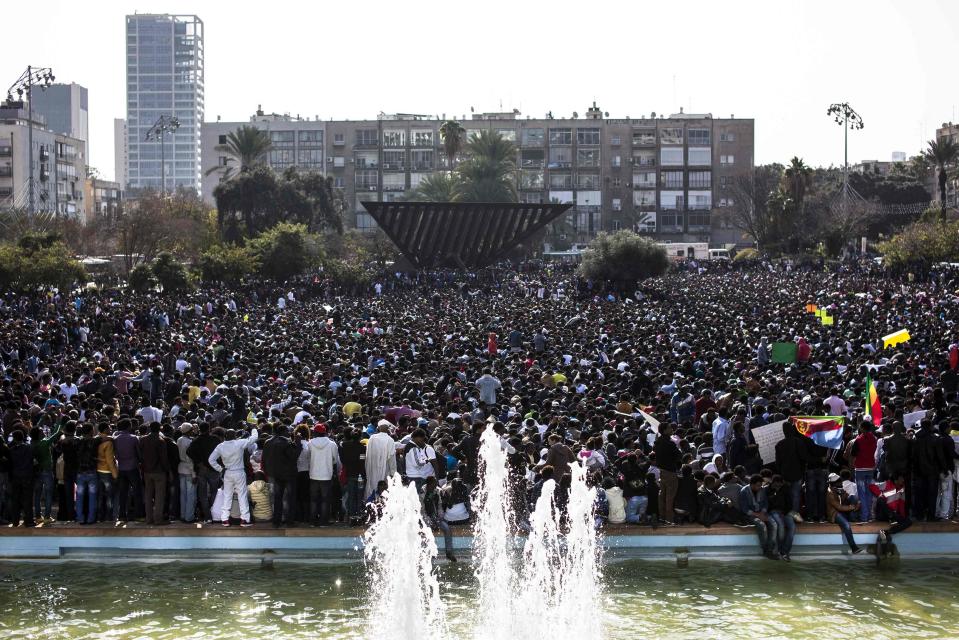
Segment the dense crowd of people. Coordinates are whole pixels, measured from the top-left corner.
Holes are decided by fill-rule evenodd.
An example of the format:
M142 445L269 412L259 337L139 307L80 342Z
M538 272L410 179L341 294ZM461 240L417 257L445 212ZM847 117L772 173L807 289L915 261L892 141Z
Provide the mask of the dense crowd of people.
M277 526L359 525L378 514L387 477L397 471L421 491L424 519L449 539L450 525L470 523L480 470L479 443L483 429L496 430L507 453L517 526L521 529L546 480L557 482L556 507L562 512L572 464L583 463L597 492L596 526L725 522L755 529L765 554L788 560L797 523L830 521L841 528L852 552L861 551L850 523L882 520L884 541L915 522L955 518L959 423L958 282L946 273L918 278L891 276L870 265L805 268L768 264L685 265L624 295L606 290L562 266L409 274L379 273L369 290L343 292L321 274L283 284L253 283L233 288L203 288L188 294L137 295L119 291L5 293L0 308L2 439L0 446L0 519L12 526L56 526L57 522L165 525L173 520L242 527L259 520ZM793 416L843 416L843 447L824 449L786 421L773 460L763 460L751 431ZM875 425L863 402L866 374L872 375L882 404L882 420ZM772 344L796 342L796 362L773 362ZM886 349L880 337L906 327L912 338ZM828 326L804 309L810 303L828 310L835 322Z

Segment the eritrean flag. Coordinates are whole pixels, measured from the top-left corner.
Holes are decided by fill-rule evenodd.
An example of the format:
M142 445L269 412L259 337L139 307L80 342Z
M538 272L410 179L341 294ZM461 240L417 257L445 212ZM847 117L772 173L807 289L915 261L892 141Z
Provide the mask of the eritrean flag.
M882 419L882 409L876 387L869 374L867 373L864 396L865 402L865 409L871 417L874 426L879 426Z
M841 449L843 442L843 427L845 418L837 416L794 416L789 419L800 434L811 439L817 444L824 447L834 449Z

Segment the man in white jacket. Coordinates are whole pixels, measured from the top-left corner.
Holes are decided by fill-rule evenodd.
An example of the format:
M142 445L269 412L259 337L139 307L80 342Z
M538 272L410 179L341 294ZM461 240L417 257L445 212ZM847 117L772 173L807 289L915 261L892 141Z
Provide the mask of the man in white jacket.
M313 435L308 444L309 457L310 497L310 521L312 526L327 526L329 522L332 502L332 489L337 467L341 466L337 445L326 434L326 425L318 424L314 427ZM320 504L319 522L317 522L317 502L319 498Z
M229 517L233 494L237 494L241 517L241 527L251 527L249 507L248 489L244 464L244 452L248 451L252 454L256 449L258 434L257 429L253 428L249 437L241 440L236 438L236 434L232 429L226 432L225 440L218 445L209 456L208 462L213 469L218 472L224 472L223 479L223 498L221 512L221 519L223 526L229 526Z

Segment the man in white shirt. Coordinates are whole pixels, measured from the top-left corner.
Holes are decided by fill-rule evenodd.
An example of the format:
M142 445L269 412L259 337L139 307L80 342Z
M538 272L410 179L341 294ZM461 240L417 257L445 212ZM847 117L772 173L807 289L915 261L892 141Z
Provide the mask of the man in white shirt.
M136 412L141 418L146 426L154 422L161 422L163 417L163 412L160 408L153 407L151 403L146 399L142 399L142 407Z
M72 377L69 376L65 378L64 382L59 385L59 392L66 397L66 402L70 402L72 397L79 392L78 387L73 382Z
M221 512L221 518L223 525L228 527L233 494L237 495L243 527L251 527L249 507L248 490L244 465L244 453L248 451L252 454L256 449L258 434L257 429L253 428L249 437L242 440L236 439L236 434L232 429L226 432L225 440L218 445L209 456L208 463L217 472L223 472L223 496Z
M835 387L830 390L831 395L824 401L824 403L830 412L829 415L834 416L846 416L848 410L845 401L838 395L838 391Z
M365 466L366 474L365 499L375 491L379 481L385 480L395 474L397 469L396 458L396 443L389 433L393 425L385 420L380 420L377 426L378 432L374 434L368 439Z
M480 392L480 401L488 405L496 405L496 391L502 387L501 381L492 374L491 369L486 368L481 377L476 380L475 385Z
M434 463L437 458L436 453L432 446L428 445L426 433L421 429L416 429L411 435L412 446L408 447L405 458L406 464L406 476L415 483L418 492L422 490L427 478L435 476L435 470Z
M719 410L719 414L712 423L713 447L714 454L722 455L725 459L727 450L727 443L730 437L729 421L726 416L728 411L724 408Z

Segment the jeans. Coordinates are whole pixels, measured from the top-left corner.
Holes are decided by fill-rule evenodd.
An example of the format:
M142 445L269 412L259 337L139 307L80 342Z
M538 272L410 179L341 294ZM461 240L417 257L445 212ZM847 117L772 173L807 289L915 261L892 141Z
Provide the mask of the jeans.
M810 520L825 520L826 516L825 496L826 490L826 478L827 474L825 469L811 469L806 471L806 489L805 493L806 505L806 517Z
M637 495L629 498L626 505L626 522L636 524L640 523L644 520L648 503L648 498L644 495Z
M667 522L673 522L674 518L674 505L675 499L678 489L678 475L674 472L660 469L660 478L661 488L659 498L659 505L660 517Z
M196 479L192 475L178 474L179 480L179 488L180 516L183 521L191 523L195 521L197 489Z
M913 515L919 520L927 519L934 520L936 511L940 477L938 474L924 475L917 473L913 475L914 489L914 494Z
M790 515L777 511L770 513L770 518L774 520L777 526L777 540L779 553L783 555L788 555L791 551L795 534L795 521Z
M873 496L868 487L875 482L875 470L855 470L855 480L857 488L857 495L860 501L860 522L868 522L872 517L872 508Z
M284 515L286 524L292 525L295 519L296 501L296 477L288 480L284 480L273 478L270 482L273 497L272 514L272 521L274 525L280 525L284 520Z
M207 521L213 521L215 518L212 512L212 506L216 497L216 493L220 483L220 474L209 468L204 467L197 470L197 492L201 509L201 518Z
M427 522L431 528L438 529L441 531L444 537L444 544L446 555L453 555L453 550L452 533L449 525L443 518L428 518Z
M778 537L778 526L776 520L769 516L765 522L758 517L747 515L747 517L753 525L756 531L763 553L769 553L775 551Z
M351 519L358 518L362 515L363 505L363 493L364 489L359 486L359 476L352 476L347 478L344 501L344 510L346 511L347 517Z
M143 513L143 498L141 478L138 469L120 470L117 485L118 487L116 505L114 512L115 520L126 520L140 517ZM132 513L128 513L128 506L132 495L134 505Z
M50 518L52 513L52 505L55 486L56 483L53 471L40 471L34 481L34 490L33 494L34 508L35 515L39 517ZM42 502L43 510L41 510L41 504Z
M317 524L317 502L319 498L320 504L319 514L320 518L320 524L328 524L331 510L332 480L318 480L310 479L309 519L311 524Z
M838 525L851 551L856 551L858 548L853 536L850 524L846 518L842 513L837 513L835 516L834 523Z
M96 472L82 472L77 474L76 479L76 522L81 523L92 523L96 522L97 510L98 477Z
M943 519L948 519L953 516L955 509L954 488L955 490L954 474L950 471L944 478L940 475L938 499L936 509L936 517Z
M794 513L801 514L801 505L802 487L803 485L802 480L797 480L789 483L789 489L791 501L791 508Z
M100 510L101 520L105 520L113 516L115 509L115 493L117 484L111 473L97 472L99 496L98 506L103 506Z

